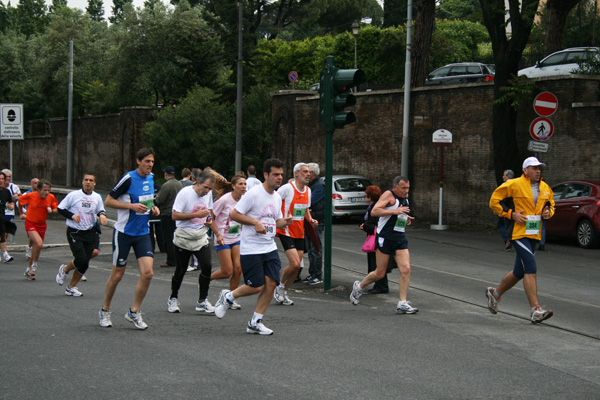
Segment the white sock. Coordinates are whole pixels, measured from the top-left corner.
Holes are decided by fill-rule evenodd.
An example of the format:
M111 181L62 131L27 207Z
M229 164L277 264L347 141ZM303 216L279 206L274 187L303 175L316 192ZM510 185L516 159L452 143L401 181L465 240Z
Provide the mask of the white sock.
M253 326L256 326L257 322L261 320L263 320L262 319L264 315L256 312L254 312L251 322L252 327Z
M231 304L232 303L235 301L235 298L232 293L234 293L230 291L230 293L229 291L226 295L227 302L228 300Z

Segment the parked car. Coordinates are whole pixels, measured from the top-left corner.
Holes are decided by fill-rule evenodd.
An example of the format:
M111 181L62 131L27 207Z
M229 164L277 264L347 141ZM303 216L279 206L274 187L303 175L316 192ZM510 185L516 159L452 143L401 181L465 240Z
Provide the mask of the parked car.
M574 48L568 48L551 54L540 61L534 66L519 70L518 75L523 75L532 78L572 74L579 66L578 62L594 57L600 57L600 48L596 47L578 47Z
M461 84L483 82L490 82L494 80L494 66L476 62L468 62L464 63L453 63L437 69L427 76L424 86L442 85Z
M367 187L371 185L370 180L362 176L356 175L332 175L333 186L332 191L332 217L364 216L368 207L365 197L365 191ZM320 178L325 181L324 177Z
M598 244L600 237L600 180L574 180L560 183L552 187L554 194L554 200L556 204L555 215L546 223L546 232L547 236L551 236L575 238L582 248L589 248L594 247Z

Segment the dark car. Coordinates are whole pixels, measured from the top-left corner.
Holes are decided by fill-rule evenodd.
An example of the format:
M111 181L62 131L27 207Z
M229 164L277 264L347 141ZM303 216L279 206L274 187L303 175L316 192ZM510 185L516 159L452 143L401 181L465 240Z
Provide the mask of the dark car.
M494 79L494 66L476 62L467 62L465 63L453 63L437 69L430 74L428 76L425 82L425 86L462 84L484 82L492 82Z
M554 194L554 200L556 204L555 215L546 223L546 232L547 236L576 238L579 245L583 248L591 248L597 246L600 236L600 180L574 180L560 183L552 187Z

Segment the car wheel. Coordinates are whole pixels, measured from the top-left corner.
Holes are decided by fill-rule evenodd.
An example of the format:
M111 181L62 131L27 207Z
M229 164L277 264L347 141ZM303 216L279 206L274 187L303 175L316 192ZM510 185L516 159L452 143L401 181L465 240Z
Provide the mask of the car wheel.
M598 234L595 230L593 224L588 220L582 220L578 223L577 230L577 240L580 247L585 248L590 248L594 247L597 243L598 239Z

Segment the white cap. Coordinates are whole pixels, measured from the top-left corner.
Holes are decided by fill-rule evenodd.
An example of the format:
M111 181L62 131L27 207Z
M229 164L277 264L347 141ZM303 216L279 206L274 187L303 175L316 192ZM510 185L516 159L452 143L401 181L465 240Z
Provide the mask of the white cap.
M524 169L531 166L544 166L545 164L541 162L535 157L529 157L523 161L523 169Z

